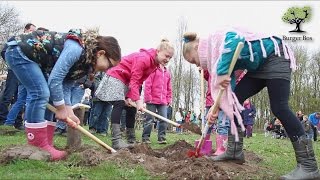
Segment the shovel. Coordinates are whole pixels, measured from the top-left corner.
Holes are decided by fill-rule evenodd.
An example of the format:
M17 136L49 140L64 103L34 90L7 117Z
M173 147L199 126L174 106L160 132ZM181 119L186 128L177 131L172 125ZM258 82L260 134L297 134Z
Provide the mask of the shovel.
M203 132L205 128L205 109L204 104L205 106L204 84L204 71L202 68L201 73L200 81L201 83L201 91L200 102L201 112L202 124L201 128ZM201 149L200 152L205 155L207 155L211 153L212 149L212 142L210 138L208 139L206 138L208 140L204 140L204 144L203 144ZM196 140L195 143L195 147L197 147L200 141L201 140ZM207 134L206 137L208 136L210 137L210 134Z
M184 128L196 134L197 134L201 135L201 131L200 127L192 123L189 123L179 124L166 118L155 113L151 111L144 108L141 110L157 118L162 120L175 126L179 128ZM131 106L135 107L137 106L133 103L130 103Z
M79 125L77 125L76 128L78 130L90 138L103 147L109 151L109 152L114 153L117 151L115 150L111 147L106 144L102 141L93 135L85 129ZM47 104L47 108L51 111L55 113L56 113L57 109L56 108L49 104ZM71 122L75 122L72 119L68 118L67 119L67 123Z
M195 152L191 151L188 152L188 156L190 157L194 156L195 157L199 157L203 155L199 153L204 143L205 137L209 128L210 124L208 120L203 131L199 142L196 148ZM229 67L228 74L230 76L232 72L237 60L240 53L245 43L239 42L236 49ZM222 96L224 91L224 88L220 88L217 96L214 101L214 105L210 108L209 112L213 112L215 113L218 109L220 102Z

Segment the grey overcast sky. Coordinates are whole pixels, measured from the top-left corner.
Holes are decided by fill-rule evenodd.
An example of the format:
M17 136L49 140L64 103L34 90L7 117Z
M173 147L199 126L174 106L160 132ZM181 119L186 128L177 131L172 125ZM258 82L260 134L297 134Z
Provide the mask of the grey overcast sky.
M177 35L178 17L185 16L188 21L188 30L196 32L202 37L224 26L232 25L237 26L243 26L254 31L258 31L280 35L293 36L297 36L297 34L289 34L288 31L294 29L296 25L292 25L282 22L281 17L289 7L296 6L311 6L312 10L312 17L311 21L302 25L302 29L308 32L304 35L314 38L312 42L301 42L299 43L311 49L320 47L319 35L320 9L320 2L312 1L225 1L163 1L9 1L8 4L15 6L20 13L24 22L31 22L39 27L42 26L54 31L64 32L72 28L81 28L100 27L100 35L110 35L114 36L118 39L124 55L134 52L142 48L147 48L156 47L161 38L165 37L174 42Z

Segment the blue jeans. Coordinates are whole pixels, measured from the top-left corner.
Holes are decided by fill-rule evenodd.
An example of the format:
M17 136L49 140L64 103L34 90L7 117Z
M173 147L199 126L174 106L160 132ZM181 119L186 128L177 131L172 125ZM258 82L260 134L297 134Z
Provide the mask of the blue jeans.
M23 108L26 104L27 95L27 91L23 84L19 84L18 89L18 96L17 100L12 106L7 116L7 118L5 122L5 125L14 125L16 120L19 113Z
M224 113L224 112L220 110L218 115L217 124L217 134L222 135L228 135L228 131L230 128L230 121L227 117L224 124L222 120L223 119ZM213 124L209 129L207 134L211 133L212 129L213 131L214 126ZM208 112L210 108L211 107L206 107L206 116Z
M176 128L176 133L182 133L182 129L177 127ZM177 121L178 124L182 124L182 121Z
M3 93L0 99L0 124L3 124L7 117L9 110L9 106L11 103L13 98L13 96L15 100L17 95L18 85L19 81L14 73L11 69L8 69L8 71L5 88Z
M107 133L108 131L109 125L109 121L111 114L112 109L112 105L110 103L103 101L93 101L92 113L91 116L89 124L89 128L92 128L96 130L98 134L99 133Z
M214 125L211 125L208 130L207 134L211 134L212 131L214 127ZM206 118L207 115L209 110L211 107L212 106L208 106L207 105L205 114L204 118ZM205 124L207 121L207 119L205 119Z
M224 112L220 110L218 115L217 128L217 134L222 135L228 135L228 132L230 128L230 119L229 121L228 116L225 121L224 123L223 121L223 117L225 116Z
M307 138L313 140L314 136L314 132L311 130L310 132L306 132Z
M74 105L81 102L82 98L83 97L85 92L84 88L80 87L80 84L73 82L75 81L69 81L71 82L67 82L63 83L64 87L63 86L64 95L64 99L66 104L69 105ZM58 121L56 125L56 128L63 129L63 130L66 129L66 123L63 121Z
M142 137L143 140L149 140L152 129L153 123L153 116L152 116L148 114L144 123L143 128L144 126ZM167 106L165 105L151 104L147 104L147 109L153 112L155 112L157 111L159 115L164 117L167 118ZM167 124L165 121L160 120L159 123L158 128L159 126L158 133L158 140L165 140Z
M26 119L28 123L39 123L45 121L44 117L47 103L48 103L50 94L48 86L45 78L38 64L34 62L24 55L20 48L16 45L12 45L8 47L8 48L5 54L7 64L15 74L20 82L24 85L30 97L30 100L26 109L26 115L25 119Z

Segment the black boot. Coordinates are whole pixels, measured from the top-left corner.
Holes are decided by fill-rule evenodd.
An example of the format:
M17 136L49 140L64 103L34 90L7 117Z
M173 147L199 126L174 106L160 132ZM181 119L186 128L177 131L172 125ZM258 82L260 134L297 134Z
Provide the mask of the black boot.
M245 161L243 150L243 138L244 134L245 133L241 132L241 128L237 128L238 133L239 137L239 142L235 142L235 135L232 135L230 130L229 129L228 138L228 142L227 149L223 154L216 156L210 157L208 158L214 161L230 161L234 162L238 164L243 164Z
M294 180L294 179L298 180L315 179L320 179L320 176L315 157L312 145L312 141L311 139L307 139L305 135L299 137L297 141L293 142L292 143L295 153L297 163L297 167L292 171L289 173L285 175L280 177L280 179L290 180Z
M134 128L127 128L126 131L127 138L127 142L130 144L132 144L136 143L135 130Z
M111 126L112 130L111 128L112 136L112 148L116 150L122 149L125 148L130 148L128 144L124 142L121 138L120 124L112 124Z

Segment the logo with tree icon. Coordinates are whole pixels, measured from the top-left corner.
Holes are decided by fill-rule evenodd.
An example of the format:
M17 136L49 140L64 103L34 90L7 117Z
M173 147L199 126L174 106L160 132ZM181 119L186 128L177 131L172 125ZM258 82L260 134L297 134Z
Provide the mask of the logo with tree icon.
M311 18L311 7L307 6L301 8L299 7L292 7L287 10L282 17L282 19L285 23L294 24L296 25L295 29L288 32L296 32L301 33L306 31L301 30L301 24L307 22L309 22Z

